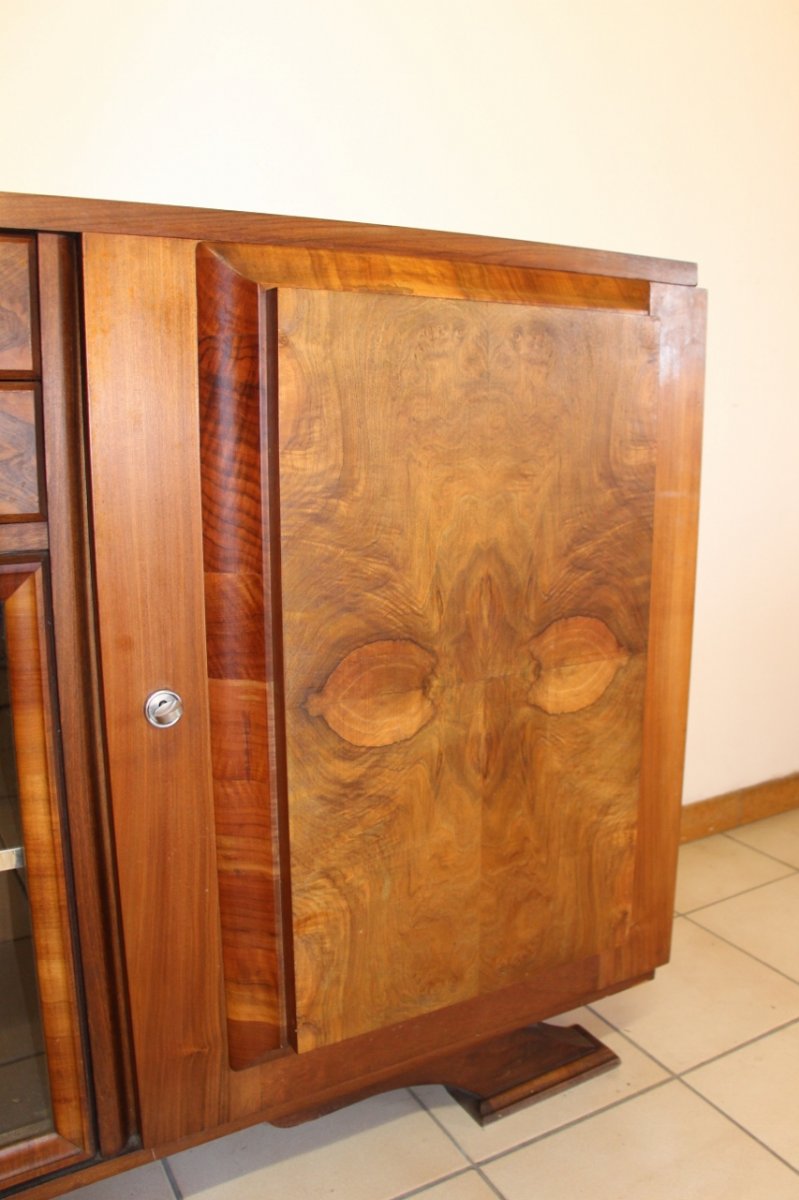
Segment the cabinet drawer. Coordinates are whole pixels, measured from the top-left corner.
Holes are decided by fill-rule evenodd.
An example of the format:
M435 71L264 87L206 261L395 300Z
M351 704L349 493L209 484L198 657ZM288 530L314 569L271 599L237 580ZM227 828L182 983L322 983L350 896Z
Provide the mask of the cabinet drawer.
M36 310L33 285L34 243L32 238L26 236L0 235L0 376L11 377L35 375L38 369L34 328Z
M43 518L43 497L44 493L39 449L38 420L39 404L38 389L33 385L0 382L0 521Z

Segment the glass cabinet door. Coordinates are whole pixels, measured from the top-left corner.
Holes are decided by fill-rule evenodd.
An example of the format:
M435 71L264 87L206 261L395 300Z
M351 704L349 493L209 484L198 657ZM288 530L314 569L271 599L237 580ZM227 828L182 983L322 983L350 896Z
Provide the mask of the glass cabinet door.
M52 1131L53 1121L41 1020L20 810L8 665L4 606L0 606L0 982L0 1147Z
M0 562L0 1188L86 1157L91 1145L88 1099L84 1072L63 853L52 679L46 633L45 565L43 561Z

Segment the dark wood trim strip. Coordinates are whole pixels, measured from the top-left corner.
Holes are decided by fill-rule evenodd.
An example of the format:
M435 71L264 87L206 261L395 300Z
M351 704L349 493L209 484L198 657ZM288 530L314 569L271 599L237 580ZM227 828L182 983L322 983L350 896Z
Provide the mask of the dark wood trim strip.
M80 347L77 252L74 238L44 233L39 240L42 354L44 372L43 407L49 519L54 628L67 806L73 862L77 914L83 958L92 966L85 974L85 990L100 1149L105 1154L117 1153L126 1145L137 1123L119 912L105 770L88 517Z
M683 806L681 817L681 842L685 843L696 840L784 812L799 808L799 772L791 775L753 785L701 801Z
M340 221L125 202L41 196L0 192L0 227L158 236L218 241L243 241L335 249L386 252L466 261L604 275L694 286L697 280L696 264L642 256L550 245L516 239L441 232Z
M264 447L265 382L262 378L262 335L271 334L258 285L238 274L214 253L201 246L197 260L200 424L205 595L213 783L229 1059L234 1070L247 1067L288 1046L284 958L280 911L273 699L275 694L275 635L271 614L271 537L266 506L270 491Z

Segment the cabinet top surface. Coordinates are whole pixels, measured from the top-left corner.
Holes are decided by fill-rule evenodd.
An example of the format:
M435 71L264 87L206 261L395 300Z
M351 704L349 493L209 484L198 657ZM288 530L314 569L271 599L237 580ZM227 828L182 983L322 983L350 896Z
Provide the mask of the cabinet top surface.
M353 222L175 206L0 192L0 227L65 232L174 237L200 240L243 241L344 250L398 253L545 270L553 270L639 279L653 282L695 286L698 272L694 263L613 252L567 247L508 238L432 231Z

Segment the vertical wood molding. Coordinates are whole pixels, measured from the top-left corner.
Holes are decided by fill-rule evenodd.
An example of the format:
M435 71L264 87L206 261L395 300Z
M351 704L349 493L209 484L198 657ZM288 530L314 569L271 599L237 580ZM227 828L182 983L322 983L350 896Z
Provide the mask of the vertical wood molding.
M278 782L275 707L277 630L272 619L269 440L267 425L267 382L270 333L265 293L210 250L200 246L197 263L201 464L202 476L204 565L212 761L230 1065L238 1070L288 1046L286 969L281 922L277 797Z
M100 637L104 687L109 768L143 1138L151 1146L225 1120L220 1092L225 1046L207 699L199 462L194 244L163 239L89 236L85 239L84 268L88 400ZM142 714L146 696L160 687L174 689L184 698L185 713L178 726L153 729Z
M658 414L658 454L649 645L649 668L646 701L634 917L638 942L645 947L649 967L665 962L669 955L685 744L685 731L690 664L697 539L706 306L704 291L664 285L652 285L652 315L660 322L660 394ZM646 923L640 923L640 914L646 914Z
M84 430L79 360L80 356L76 247L72 238L45 233L39 237L38 253L43 382L42 391L50 539L50 571L62 745L77 914L83 959L92 966L84 975L99 1142L103 1153L116 1153L127 1143L136 1124L133 1073L130 1054L124 969L121 958L121 935L104 767L97 653L92 592L84 452ZM75 694L82 696L80 705L71 701Z

